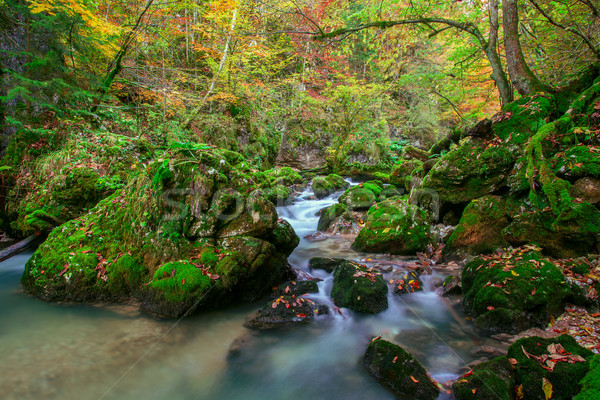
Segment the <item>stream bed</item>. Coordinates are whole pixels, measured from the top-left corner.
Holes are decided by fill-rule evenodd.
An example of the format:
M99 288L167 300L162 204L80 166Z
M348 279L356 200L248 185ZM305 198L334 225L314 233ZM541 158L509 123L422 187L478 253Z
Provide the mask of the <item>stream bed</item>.
M0 264L0 399L204 399L208 400L355 399L391 399L395 398L369 375L362 364L362 356L372 337L380 336L403 346L413 354L438 381L443 382L458 376L460 368L474 359L469 351L487 341L476 334L457 306L434 293L431 280L444 277L439 271L424 277L424 292L400 296L389 294L389 309L377 315L360 315L346 309L320 316L309 325L289 330L262 332L246 329L243 324L248 315L265 304L266 300L197 315L177 321L157 319L139 311L137 304L98 304L94 305L47 303L25 294L20 286L20 278L30 253L22 253ZM333 305L328 297L333 277L323 271L308 271L308 260L313 257L340 257L357 260L370 256L352 251L349 238L338 237L312 242L303 237L316 232L318 210L336 202L337 195L321 200L312 200L308 189L291 205L278 208L279 215L290 222L301 239L300 245L289 258L291 265L320 279L320 292L309 296L315 301Z

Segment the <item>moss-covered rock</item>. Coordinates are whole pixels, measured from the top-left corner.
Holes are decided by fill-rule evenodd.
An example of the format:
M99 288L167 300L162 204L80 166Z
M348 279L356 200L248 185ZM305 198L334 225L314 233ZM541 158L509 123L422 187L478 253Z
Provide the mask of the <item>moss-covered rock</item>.
M410 177L413 171L414 171L418 168L422 167L423 162L419 160L415 159L400 159L396 163L392 172L389 178L389 182L397 187L405 187L406 179Z
M487 257L478 257L466 264L462 273L463 305L473 316L477 327L484 330L496 332L518 332L536 326L545 326L551 316L561 314L566 300L572 292L561 271L549 260L545 258L536 249L520 248L504 254Z
M342 177L336 174L331 174L327 176L318 176L313 179L311 185L315 195L319 199L324 198L336 192L345 190L349 187L349 183L345 181Z
M398 399L433 400L438 398L439 390L420 363L409 353L399 346L381 339L376 339L370 343L365 353L364 360L364 364L371 375L394 394Z
M291 186L303 183L303 178L298 172L293 169L289 167L276 167L278 168L271 169L264 172L270 183L273 186L281 185L290 187Z
M242 300L254 300L269 293L272 287L288 276L286 256L297 245L298 239L288 223L279 221L274 207L259 190L241 194L229 187L234 170L221 151L204 147L186 147L170 150L167 158L157 162L129 182L127 186L100 202L88 213L53 230L44 244L40 246L26 267L22 280L25 289L42 298L54 300L90 301L102 299L125 299L135 295L141 299L146 309L165 315L176 317L200 309Z
M335 304L340 307L345 307L358 312L369 313L377 313L388 308L387 294L388 288L380 273L354 262L347 261L335 268L334 275L334 279L331 296Z
M425 220L426 216L425 212L416 206L408 203L408 197L393 197L371 207L365 217L365 225L359 233L352 247L358 250L369 252L382 252L396 254L414 254L418 251L422 251L430 241L430 226Z
M574 146L569 148L562 154L550 160L552 166L552 170L559 176L573 180L585 177L600 177L600 154L597 146Z
M583 201L592 204L596 204L600 203L600 179L594 178L585 177L579 179L573 184L571 192L572 197Z
M507 244L502 235L502 231L509 223L509 219L505 211L505 201L501 198L497 196L486 196L472 201L466 207L456 228L453 232L445 246L444 251L447 254L462 252L475 255L490 253L499 248L505 247Z
M423 283L417 274L413 271L409 271L399 276L392 278L391 282L393 286L393 292L397 295L413 293L419 291L423 291Z
M291 204L294 200L293 191L291 188L281 185L277 185L272 188L264 189L265 197L270 201L276 206L282 206Z
M318 222L317 229L322 232L338 233L349 233L356 229L355 218L352 212L344 204L337 203L328 207L322 211Z
M270 301L247 321L243 325L249 328L263 330L267 329L284 328L305 324L314 319L315 316L328 314L328 310L327 306L314 304L311 300L301 297L297 297L290 295L283 295L271 301Z
M288 281L281 284L274 290L271 296L275 298L282 296L294 296L298 297L310 293L318 293L319 289L317 284L318 280L296 280L292 281Z
M465 203L477 198L493 193L503 187L514 163L514 153L504 146L487 147L483 144L476 141L470 141L448 153L440 159L426 176L423 182L423 187L435 190L438 194L441 201L451 203Z
M546 94L529 97L524 97L503 107L503 111L493 117L492 129L496 136L503 140L519 145L525 144L533 134L537 132L540 127L546 124L546 119L555 109L554 98L550 95Z
M585 255L594 251L598 242L598 236L600 232L600 211L590 204L585 202L572 204L564 209L558 216L550 209L535 210L516 215L511 223L503 231L504 236L510 244L519 246L527 243L540 245L545 253L557 258L570 258Z
M396 187L396 186L390 184L390 185L385 186L379 195L379 200L384 200L393 197L402 195L403 189L402 191L397 188Z
M513 368L507 357L504 356L476 365L469 374L458 379L452 386L452 392L457 400L486 399L509 400L514 400L515 378L513 374Z
M509 347L507 357L516 361L515 367L516 385L521 388L525 399L544 400L548 398L544 393L543 389L545 381L553 399L560 400L572 399L581 389L581 381L589 370L589 361L593 355L591 351L579 346L571 336L564 335L551 339L545 339L538 337L523 338L517 341ZM551 362L555 361L555 365L548 364L548 356Z
M357 185L348 189L339 197L338 202L352 210L366 210L377 202L378 194L382 191L377 185L371 185L367 186L361 185ZM374 194L373 188L379 192Z
M314 257L309 260L309 268L314 269L320 269L325 271L329 273L333 272L335 269L346 262L346 260L342 258L332 258L318 257Z
M275 246L276 250L286 255L290 255L300 242L300 239L289 222L283 219L277 219L277 225L270 235L268 240Z

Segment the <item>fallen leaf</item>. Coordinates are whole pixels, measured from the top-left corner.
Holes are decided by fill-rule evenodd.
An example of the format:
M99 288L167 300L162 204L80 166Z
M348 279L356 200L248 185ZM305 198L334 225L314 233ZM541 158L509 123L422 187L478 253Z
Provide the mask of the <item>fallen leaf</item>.
M410 377L413 382L415 383L419 383L419 380L418 380L411 375Z
M472 389L472 393L475 394L476 394L477 390L477 388L473 388L475 389Z
M514 358L509 358L508 361L513 365L517 365L518 363L518 361Z
M516 386L515 389L516 399L519 400L523 399L524 397L524 391L522 383L521 385Z
M553 392L553 388L551 383L545 378L543 378L542 383L542 389L544 393L545 397L546 400L547 400L551 399Z
M492 306L488 306L487 309L489 311L491 311L495 309L496 308Z
M185 280L186 279L182 278L182 285L185 285Z
M395 363L397 362L398 358L398 356L395 356L393 360L392 359L392 363L396 364Z
M296 315L298 318L306 318L307 316L307 315L303 313L300 313Z

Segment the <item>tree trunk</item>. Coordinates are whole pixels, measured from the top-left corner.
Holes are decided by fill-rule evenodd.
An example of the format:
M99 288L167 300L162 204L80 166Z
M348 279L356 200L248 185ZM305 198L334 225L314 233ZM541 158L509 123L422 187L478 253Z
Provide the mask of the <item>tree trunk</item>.
M549 90L534 74L526 63L520 43L518 29L519 21L517 0L503 0L503 7L504 40L508 71L512 82L519 94L526 96L535 93Z
M498 11L498 0L489 0L489 18L490 28L488 42L484 49L487 58L492 68L492 73L491 77L495 82L501 98L502 106L514 101L513 90L502 65L500 56L497 48L499 24Z

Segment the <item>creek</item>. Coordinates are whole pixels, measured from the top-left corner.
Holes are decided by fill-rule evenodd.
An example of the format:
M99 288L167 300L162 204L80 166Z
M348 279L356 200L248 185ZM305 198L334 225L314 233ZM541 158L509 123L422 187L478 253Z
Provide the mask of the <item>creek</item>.
M258 332L244 328L243 323L248 315L265 304L266 300L195 315L178 321L157 319L140 312L136 304L75 304L47 303L24 293L20 286L20 277L30 253L22 253L0 264L0 398L5 399L197 399L215 400L348 399L393 399L392 395L377 383L363 367L361 358L371 338L380 335L403 346L413 354L439 382L455 378L463 365L473 360L470 350L486 340L477 336L457 305L452 306L434 292L432 282L444 276L439 270L424 278L425 291L401 296L389 295L389 309L376 315L360 315L346 309L320 316L309 325L283 331ZM311 199L312 194L308 188L292 205L278 207L279 215L290 222L302 240L289 259L291 265L320 279L320 293L309 295L312 300L333 306L328 296L332 283L332 275L322 271L308 271L308 260L315 256L344 258L358 260L375 256L355 252L350 248L351 238L331 237L322 241L308 241L304 236L315 233L318 219L314 214L320 209L336 202L338 194L322 200ZM231 344L238 351L230 354Z

